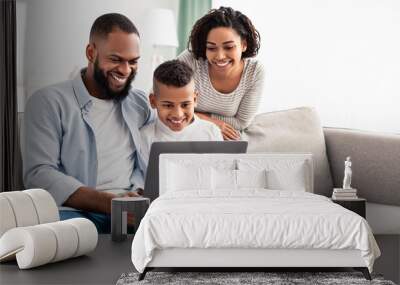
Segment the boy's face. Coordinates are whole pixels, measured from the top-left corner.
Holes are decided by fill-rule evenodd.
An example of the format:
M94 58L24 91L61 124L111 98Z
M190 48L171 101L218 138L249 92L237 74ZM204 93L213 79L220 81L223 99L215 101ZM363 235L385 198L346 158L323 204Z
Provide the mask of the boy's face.
M150 94L150 100L151 106L157 110L158 116L161 121L173 131L180 131L190 124L192 122L194 115L194 109L197 99L197 95L194 90L194 82L193 79L190 83L182 87L168 86L156 81L157 87L155 90L155 94Z

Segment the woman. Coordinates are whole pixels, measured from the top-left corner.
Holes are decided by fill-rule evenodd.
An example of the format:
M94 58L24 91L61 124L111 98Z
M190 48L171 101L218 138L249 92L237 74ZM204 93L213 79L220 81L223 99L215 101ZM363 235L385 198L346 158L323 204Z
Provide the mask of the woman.
M178 58L190 65L195 72L194 76L196 89L199 93L196 114L202 118L213 122L220 128L225 140L235 140L240 139L240 132L250 124L256 113L262 94L264 75L263 67L260 62L252 58L256 56L260 47L260 35L248 18L240 12L226 7L212 10L196 22L191 32L188 44L188 50L184 51Z

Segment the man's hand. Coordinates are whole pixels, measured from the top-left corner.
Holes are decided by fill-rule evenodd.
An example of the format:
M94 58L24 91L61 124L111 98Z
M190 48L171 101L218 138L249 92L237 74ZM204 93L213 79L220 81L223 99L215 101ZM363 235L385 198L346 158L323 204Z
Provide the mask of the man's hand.
M139 194L136 196L142 196L144 192L145 191L141 188L137 188L136 191L137 192L132 192L132 194Z
M130 192L130 191L122 195L121 197L138 197L142 196L143 192L143 190L142 188L138 188L135 192ZM135 218L133 214L129 212L127 214L127 223L129 226L133 226L135 223Z

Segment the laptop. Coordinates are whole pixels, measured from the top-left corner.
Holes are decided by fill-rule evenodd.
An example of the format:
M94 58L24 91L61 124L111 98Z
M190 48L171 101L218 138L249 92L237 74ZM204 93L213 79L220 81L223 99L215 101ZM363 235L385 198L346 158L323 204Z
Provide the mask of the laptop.
M146 173L143 196L149 198L151 202L159 196L159 155L163 153L246 153L248 142L246 141L181 141L177 142L154 142L151 146L148 165Z

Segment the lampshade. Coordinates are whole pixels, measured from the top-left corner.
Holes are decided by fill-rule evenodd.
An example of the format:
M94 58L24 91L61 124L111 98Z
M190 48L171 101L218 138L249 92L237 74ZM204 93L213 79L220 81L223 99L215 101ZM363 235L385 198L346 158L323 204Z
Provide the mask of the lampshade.
M148 37L152 45L157 46L167 46L178 47L178 41L177 36L176 25L174 15L172 10L168 9L157 8L150 10L147 19L147 27Z

